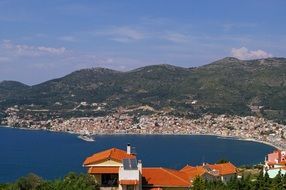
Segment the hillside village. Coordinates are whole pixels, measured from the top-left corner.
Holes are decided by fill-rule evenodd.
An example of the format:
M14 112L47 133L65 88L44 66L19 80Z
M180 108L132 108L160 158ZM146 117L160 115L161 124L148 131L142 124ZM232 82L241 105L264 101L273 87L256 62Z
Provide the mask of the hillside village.
M146 106L151 108L144 111L145 114L167 113L171 115L191 118L200 117L206 114L222 115L257 116L283 124L285 120L286 107L285 103L286 59L273 57L264 59L242 60L232 57L227 57L205 65L193 68L187 68L164 64L147 66L125 72L102 68L93 68L77 70L63 77L31 86L15 81L0 81L0 120L6 116L4 111L17 105L25 117L32 116L34 120L38 119L45 120L56 118L89 117L107 116L114 113L121 108L130 110L135 108L134 113L141 111L136 109Z
M59 118L47 120L40 120L32 115L25 116L24 118L19 117L19 109L13 107L6 110L7 118L2 121L2 125L5 125L30 129L72 133L80 135L85 135L89 136L107 134L139 134L150 135L154 134L165 135L214 135L226 137L232 137L240 139L263 142L282 149L286 148L286 126L260 117L250 116L240 117L242 116L218 115L205 115L202 117L195 119L184 118L162 113L137 116L122 112L100 117L83 117L66 119L62 118Z

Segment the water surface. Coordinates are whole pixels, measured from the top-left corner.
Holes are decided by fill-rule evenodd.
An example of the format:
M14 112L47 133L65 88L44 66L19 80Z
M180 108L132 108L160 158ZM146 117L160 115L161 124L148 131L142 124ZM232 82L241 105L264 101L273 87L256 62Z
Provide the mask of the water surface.
M31 172L35 173L47 179L52 179L60 177L71 171L82 172L86 172L82 167L82 163L86 157L91 155L96 152L113 147L121 148L125 150L127 143L131 143L131 145L136 147L138 158L142 160L144 166L160 166L181 169L185 164L198 165L204 162L215 162L221 159L229 160L237 165L246 165L255 164L263 161L266 154L274 149L273 147L260 143L230 139L224 139L213 136L163 136L155 135L151 136L129 135L97 136L95 142L86 142L78 138L74 135L63 133L57 133L45 131L35 131L10 128L0 127L0 182L7 182L15 180L19 177Z

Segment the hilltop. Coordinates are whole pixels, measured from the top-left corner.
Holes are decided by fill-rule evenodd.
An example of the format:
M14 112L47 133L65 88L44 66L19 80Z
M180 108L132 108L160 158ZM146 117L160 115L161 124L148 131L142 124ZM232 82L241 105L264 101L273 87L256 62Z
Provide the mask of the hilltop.
M74 117L106 115L121 108L132 109L142 106L147 106L151 108L144 112L164 111L169 114L185 117L199 117L203 114L207 113L237 115L241 116L252 115L260 116L280 122L285 123L286 109L286 58L271 58L245 61L230 57L228 57L203 66L195 68L185 68L169 65L158 65L148 66L125 72L116 71L104 68L96 68L79 70L63 77L32 86L12 81L5 81L0 83L0 118L5 116L4 112L8 108L17 105L17 109L21 109L23 115L29 114L33 117L40 117L48 119L52 117L60 117L67 118Z

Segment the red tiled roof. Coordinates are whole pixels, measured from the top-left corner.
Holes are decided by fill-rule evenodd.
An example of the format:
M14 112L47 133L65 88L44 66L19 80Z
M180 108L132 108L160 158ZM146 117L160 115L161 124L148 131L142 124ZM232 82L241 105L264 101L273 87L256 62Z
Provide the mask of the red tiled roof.
M150 187L189 187L192 185L191 184L186 173L180 171L159 167L161 168L143 168L142 173L143 182L143 186L144 188L149 186Z
M188 165L186 166L179 171L185 172L188 175L189 179L193 179L202 175L207 172L206 171L203 167L204 166L199 166L193 167Z
M228 162L229 163L216 164L212 164L214 165L209 164L209 167L220 172L218 173L221 175L226 175L233 174L237 173L237 169L232 163Z
M187 165L180 170L181 171L189 170L196 167L191 166L187 164Z
M221 175L226 175L233 174L237 173L237 169L233 164L229 162L230 163L214 164L206 164L206 166L207 166L213 170L218 171L218 174ZM204 167L205 166L197 166L195 167L187 165L179 171L185 172L188 175L189 179L193 179L199 176L201 176L205 173L209 173L208 172Z
M91 174L115 174L119 173L119 167L101 167L95 166L97 167L91 167L88 169L88 173Z
M106 150L95 154L87 158L86 159L83 164L84 166L97 163L101 161L104 161L110 159L115 161L122 162L123 159L128 158L135 158L135 156L130 154L127 154L127 152L116 148L112 148L107 150Z
M138 185L139 183L139 181L137 180L121 180L118 182L122 185Z

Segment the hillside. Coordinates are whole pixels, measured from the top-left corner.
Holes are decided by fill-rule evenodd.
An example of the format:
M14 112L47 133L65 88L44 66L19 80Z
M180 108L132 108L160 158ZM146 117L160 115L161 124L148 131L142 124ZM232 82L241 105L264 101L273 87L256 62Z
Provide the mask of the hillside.
M30 87L22 83L15 81L3 81L1 82L0 83L0 98L1 100L15 95L18 92L20 92L29 88Z
M258 115L281 122L286 122L286 58L273 58L257 60L244 61L229 57L217 61L210 64L195 68L183 68L170 65L160 65L148 66L127 72L121 72L103 68L83 69L72 73L64 77L52 80L33 86L29 86L16 82L4 82L0 83L0 110L3 112L9 107L17 105L23 110L23 115L26 111L30 114L48 118L53 116L62 117L102 115L112 112L121 107L130 108L147 105L157 110L163 110L172 114L190 117L197 117L204 113L230 114L241 115ZM31 112L28 110L43 110L49 110L44 113L35 111ZM105 109L95 109L94 105L99 105Z

